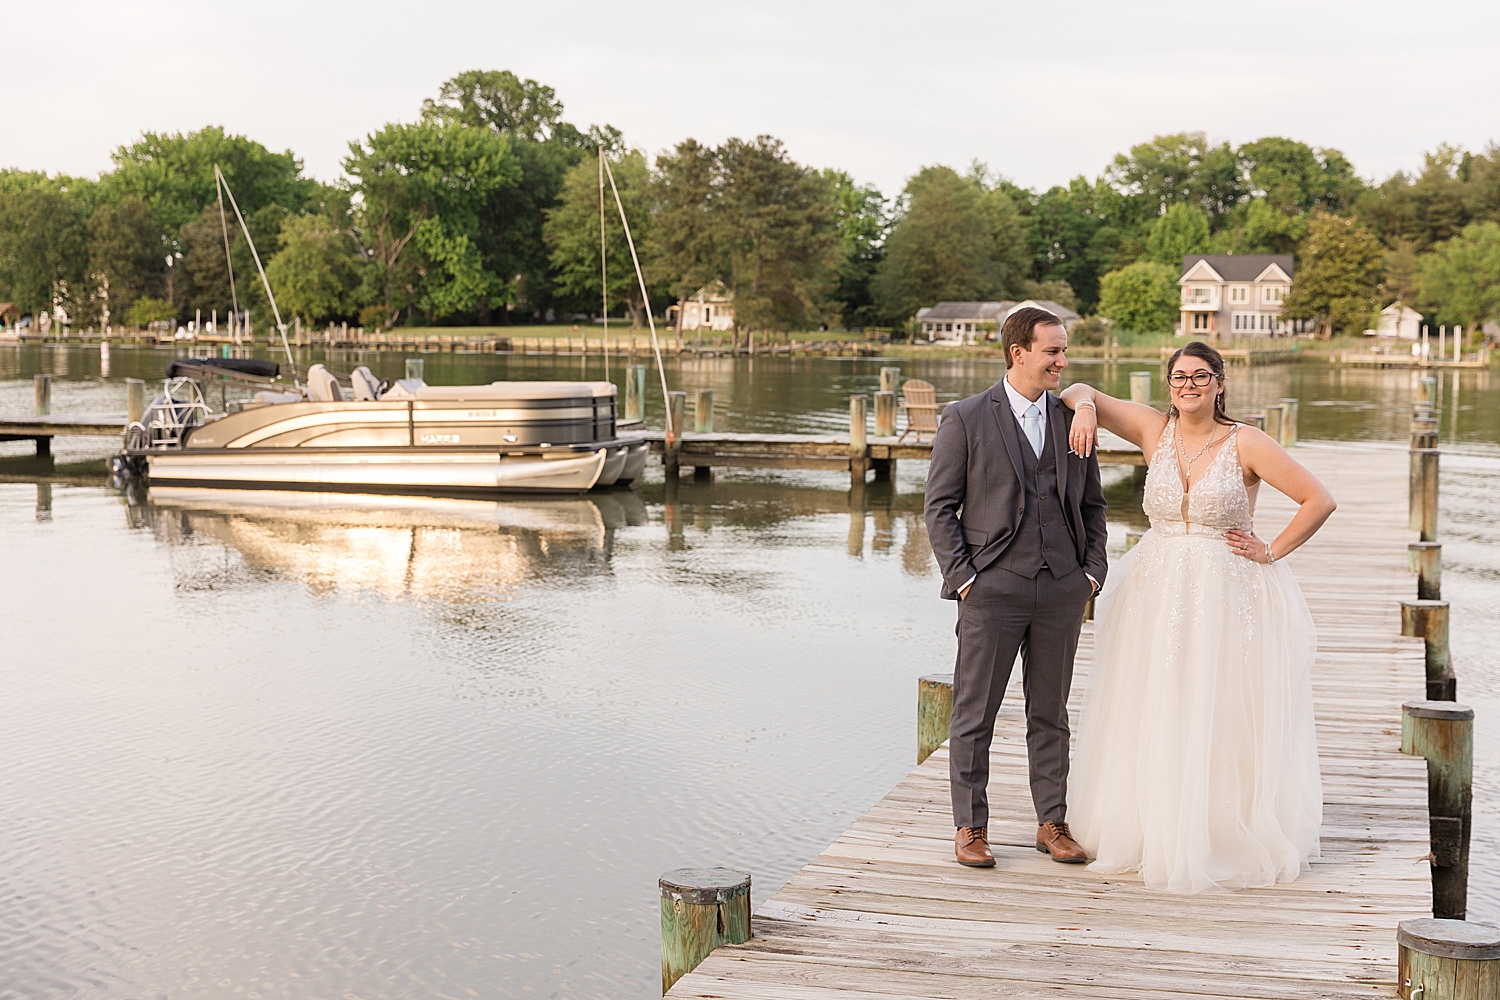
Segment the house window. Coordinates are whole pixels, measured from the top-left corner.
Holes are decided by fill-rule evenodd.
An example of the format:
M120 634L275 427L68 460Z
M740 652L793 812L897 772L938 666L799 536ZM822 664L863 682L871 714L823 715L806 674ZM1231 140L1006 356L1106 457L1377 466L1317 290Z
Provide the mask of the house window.
M1209 313L1194 313L1192 321L1192 328L1196 331L1205 331L1209 329Z
M1193 286L1188 289L1186 301L1191 304L1208 304L1212 302L1213 295L1211 287L1203 287Z
M1249 297L1248 292L1249 290L1247 286L1239 285L1241 286L1231 286L1229 290L1229 299L1231 303L1246 303Z
M974 329L974 323L966 323L965 328L966 332L972 333Z
M712 314L712 307L705 306L704 312L704 316L705 322L711 320Z
M953 326L950 322L949 324L945 324L945 332L952 332Z
M1256 327L1256 314L1248 312L1233 312L1231 319L1231 330L1236 333L1253 331Z
M1263 293L1262 302L1275 304L1284 300L1285 289L1280 286L1264 286Z

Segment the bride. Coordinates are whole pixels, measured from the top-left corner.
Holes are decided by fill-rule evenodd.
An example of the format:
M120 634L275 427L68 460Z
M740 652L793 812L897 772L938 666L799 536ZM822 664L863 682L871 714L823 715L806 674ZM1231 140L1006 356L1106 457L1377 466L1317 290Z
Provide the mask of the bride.
M1173 355L1167 367L1171 404L1166 417L1150 406L1117 400L1081 383L1069 386L1060 397L1075 412L1069 444L1081 456L1092 450L1100 425L1140 447L1149 464L1143 506L1152 528L1110 573L1096 605L1094 666L1083 710L1068 794L1069 825L1100 873L1140 872L1147 886L1181 892L1265 886L1295 879L1318 854L1322 804L1310 680L1317 639L1308 606L1284 558L1310 538L1336 509L1324 486L1264 432L1226 417L1223 357L1209 345L1193 341ZM1288 527L1272 540L1258 537L1252 523L1256 493L1263 480L1300 505Z

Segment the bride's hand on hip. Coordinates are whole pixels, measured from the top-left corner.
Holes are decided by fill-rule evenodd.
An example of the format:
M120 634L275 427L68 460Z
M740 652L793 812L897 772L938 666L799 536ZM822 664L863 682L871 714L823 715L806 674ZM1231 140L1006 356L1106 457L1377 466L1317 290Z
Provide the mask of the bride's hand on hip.
M1075 410L1069 433L1069 450L1080 457L1087 457L1097 445L1098 437L1098 424L1094 405L1080 406Z
M1269 563L1269 544L1258 537L1253 530L1247 531L1236 529L1231 529L1225 532L1225 540L1233 553L1258 563L1265 564Z

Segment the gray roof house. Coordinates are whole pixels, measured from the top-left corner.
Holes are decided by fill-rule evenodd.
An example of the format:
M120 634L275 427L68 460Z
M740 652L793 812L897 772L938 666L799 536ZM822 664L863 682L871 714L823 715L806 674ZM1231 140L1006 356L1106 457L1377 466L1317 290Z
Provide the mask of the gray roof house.
M940 302L933 306L919 309L916 316L922 335L931 343L970 344L996 335L1007 317L1016 309L1027 306L1044 308L1058 316L1068 330L1080 318L1077 313L1055 302L1043 300L1026 300L1019 302L1013 301L991 302ZM993 330L987 331L982 328L985 323L994 323Z
M1176 332L1178 336L1205 337L1265 337L1302 333L1302 323L1282 320L1280 314L1281 304L1291 287L1295 269L1295 258L1289 254L1262 255L1240 254L1191 254L1184 257L1179 284L1181 288L1180 322Z

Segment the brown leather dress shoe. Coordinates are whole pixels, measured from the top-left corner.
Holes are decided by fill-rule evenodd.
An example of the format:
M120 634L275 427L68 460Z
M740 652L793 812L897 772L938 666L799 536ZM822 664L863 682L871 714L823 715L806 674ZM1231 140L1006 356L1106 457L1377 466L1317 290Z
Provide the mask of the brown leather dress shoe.
M987 843L987 827L971 828L964 827L956 830L955 841L956 857L959 863L971 867L993 867L996 863Z
M1049 821L1040 825L1037 832L1036 849L1040 852L1050 854L1052 860L1063 863L1085 864L1088 860L1084 850L1072 838L1066 822L1060 824Z

